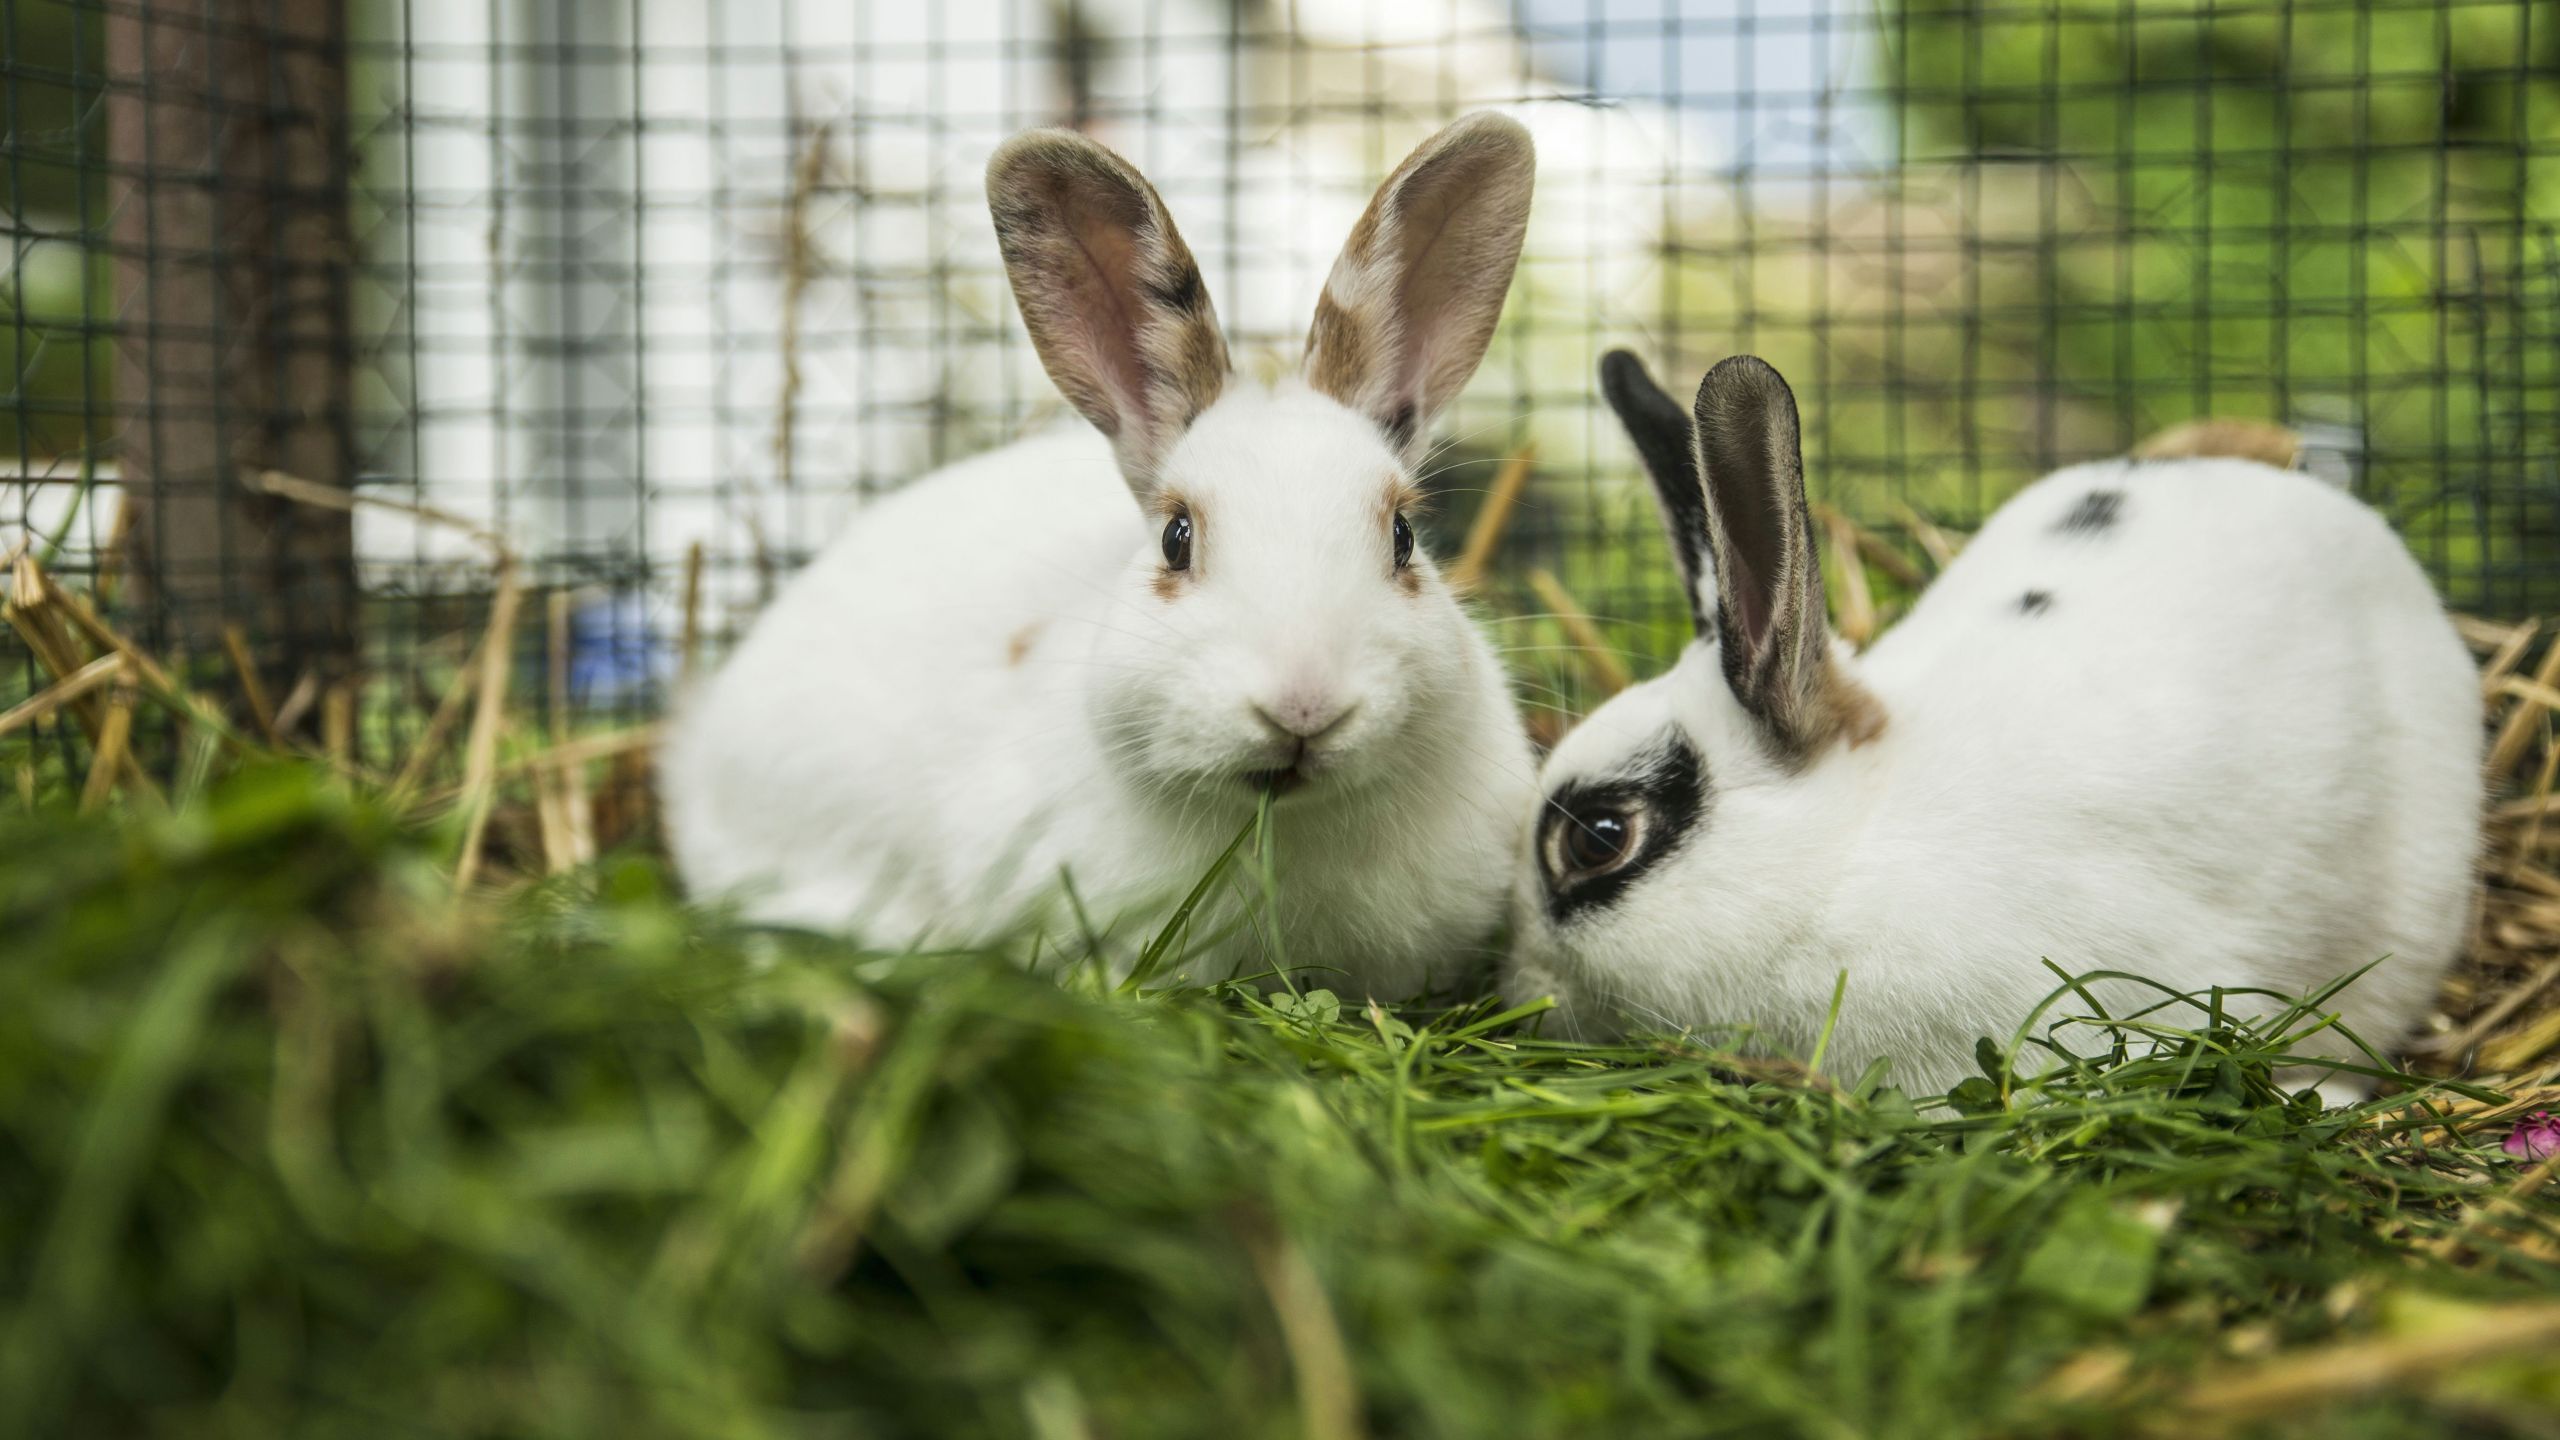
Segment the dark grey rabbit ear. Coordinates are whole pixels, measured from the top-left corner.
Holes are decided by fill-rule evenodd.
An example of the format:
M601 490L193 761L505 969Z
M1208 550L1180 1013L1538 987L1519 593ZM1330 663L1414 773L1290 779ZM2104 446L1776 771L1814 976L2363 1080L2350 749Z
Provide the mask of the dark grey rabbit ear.
M1604 354L1599 370L1602 393L1633 442L1654 490L1696 631L1701 640L1714 638L1716 599L1712 586L1711 542L1706 498L1697 464L1690 412L1657 385L1636 355L1621 349Z
M1885 719L1879 704L1833 662L1818 553L1805 492L1798 414L1792 393L1776 371L1754 356L1734 356L1716 365L1701 382L1694 408L1697 465L1704 482L1717 595L1722 671L1737 700L1758 720L1776 752L1793 764L1807 763L1840 737L1859 744L1880 731Z

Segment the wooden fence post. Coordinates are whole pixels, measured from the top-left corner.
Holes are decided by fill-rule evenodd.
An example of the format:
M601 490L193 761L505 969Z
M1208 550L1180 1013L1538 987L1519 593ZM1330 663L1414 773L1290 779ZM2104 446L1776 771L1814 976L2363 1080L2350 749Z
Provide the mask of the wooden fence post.
M352 466L351 230L344 0L133 0L108 8L105 26L116 332L115 404L120 423L119 476L135 513L130 539L140 621L153 643L196 657L219 655L226 622L246 631L267 685L281 695L307 675L323 683L349 673L357 655L357 594L350 515L251 492L242 475L272 468L321 485L347 486Z

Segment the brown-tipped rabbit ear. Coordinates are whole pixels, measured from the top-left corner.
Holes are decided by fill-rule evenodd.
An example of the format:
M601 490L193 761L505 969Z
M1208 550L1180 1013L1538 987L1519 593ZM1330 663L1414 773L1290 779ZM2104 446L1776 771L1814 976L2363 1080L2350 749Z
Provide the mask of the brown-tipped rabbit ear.
M1880 731L1885 717L1877 702L1832 662L1820 566L1805 493L1798 414L1792 393L1776 371L1754 356L1733 356L1715 366L1701 382L1693 410L1698 471L1703 480L1717 592L1722 671L1736 699L1759 721L1777 753L1794 765L1807 763L1840 737L1860 744Z
M1526 128L1501 114L1481 112L1464 117L1424 142L1382 184L1330 271L1310 332L1304 372L1310 386L1373 418L1400 452L1414 458L1430 419L1453 399L1477 368L1494 331L1523 244L1534 176L1534 147Z
M1702 639L1713 639L1716 603L1710 555L1711 540L1705 493L1698 471L1690 412L1656 384L1641 361L1627 350L1613 350L1602 357L1599 369L1602 393L1636 448L1654 490L1696 633Z
M1194 418L1218 398L1229 373L1228 355L1200 271L1155 190L1132 165L1103 146L1074 132L1038 129L1012 137L989 160L986 191L1008 277L1042 364L1065 397L1114 443L1121 469L1141 496L1153 488L1162 459Z

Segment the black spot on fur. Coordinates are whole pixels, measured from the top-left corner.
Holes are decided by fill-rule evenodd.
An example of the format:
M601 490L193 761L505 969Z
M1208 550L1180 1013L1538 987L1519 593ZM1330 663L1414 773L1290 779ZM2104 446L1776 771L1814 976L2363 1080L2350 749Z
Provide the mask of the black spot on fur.
M1383 428L1392 445L1399 449L1409 446L1412 441L1417 421L1415 406L1409 400L1383 421Z
M2019 609L2022 614L2033 615L2043 613L2051 607L2053 597L2050 593L2042 590L2029 590L2023 594L2019 602Z
M1557 923L1607 906L1663 859L1677 852L1703 821L1709 797L1704 762L1676 728L1639 755L1626 772L1604 780L1571 782L1549 795L1537 838L1549 916ZM1577 880L1560 878L1550 866L1551 844L1565 827L1583 824L1604 812L1642 816L1634 852L1614 871Z
M1206 293L1203 278L1197 264L1185 259L1169 282L1149 285L1149 294L1158 304L1182 313L1198 313L1205 301Z
M2123 492L2115 490L2094 490L2084 495L2077 505L2052 527L2057 533L2094 535L2113 527L2120 518L2124 499Z

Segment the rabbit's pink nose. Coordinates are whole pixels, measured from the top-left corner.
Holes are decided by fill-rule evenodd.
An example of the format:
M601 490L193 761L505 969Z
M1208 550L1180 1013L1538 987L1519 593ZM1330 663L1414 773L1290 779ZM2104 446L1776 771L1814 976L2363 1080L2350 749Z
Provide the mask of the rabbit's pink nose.
M1253 709L1260 720L1283 735L1304 742L1318 739L1341 726L1357 708L1357 701L1341 701L1329 695L1312 692L1293 692L1273 700L1254 702Z

